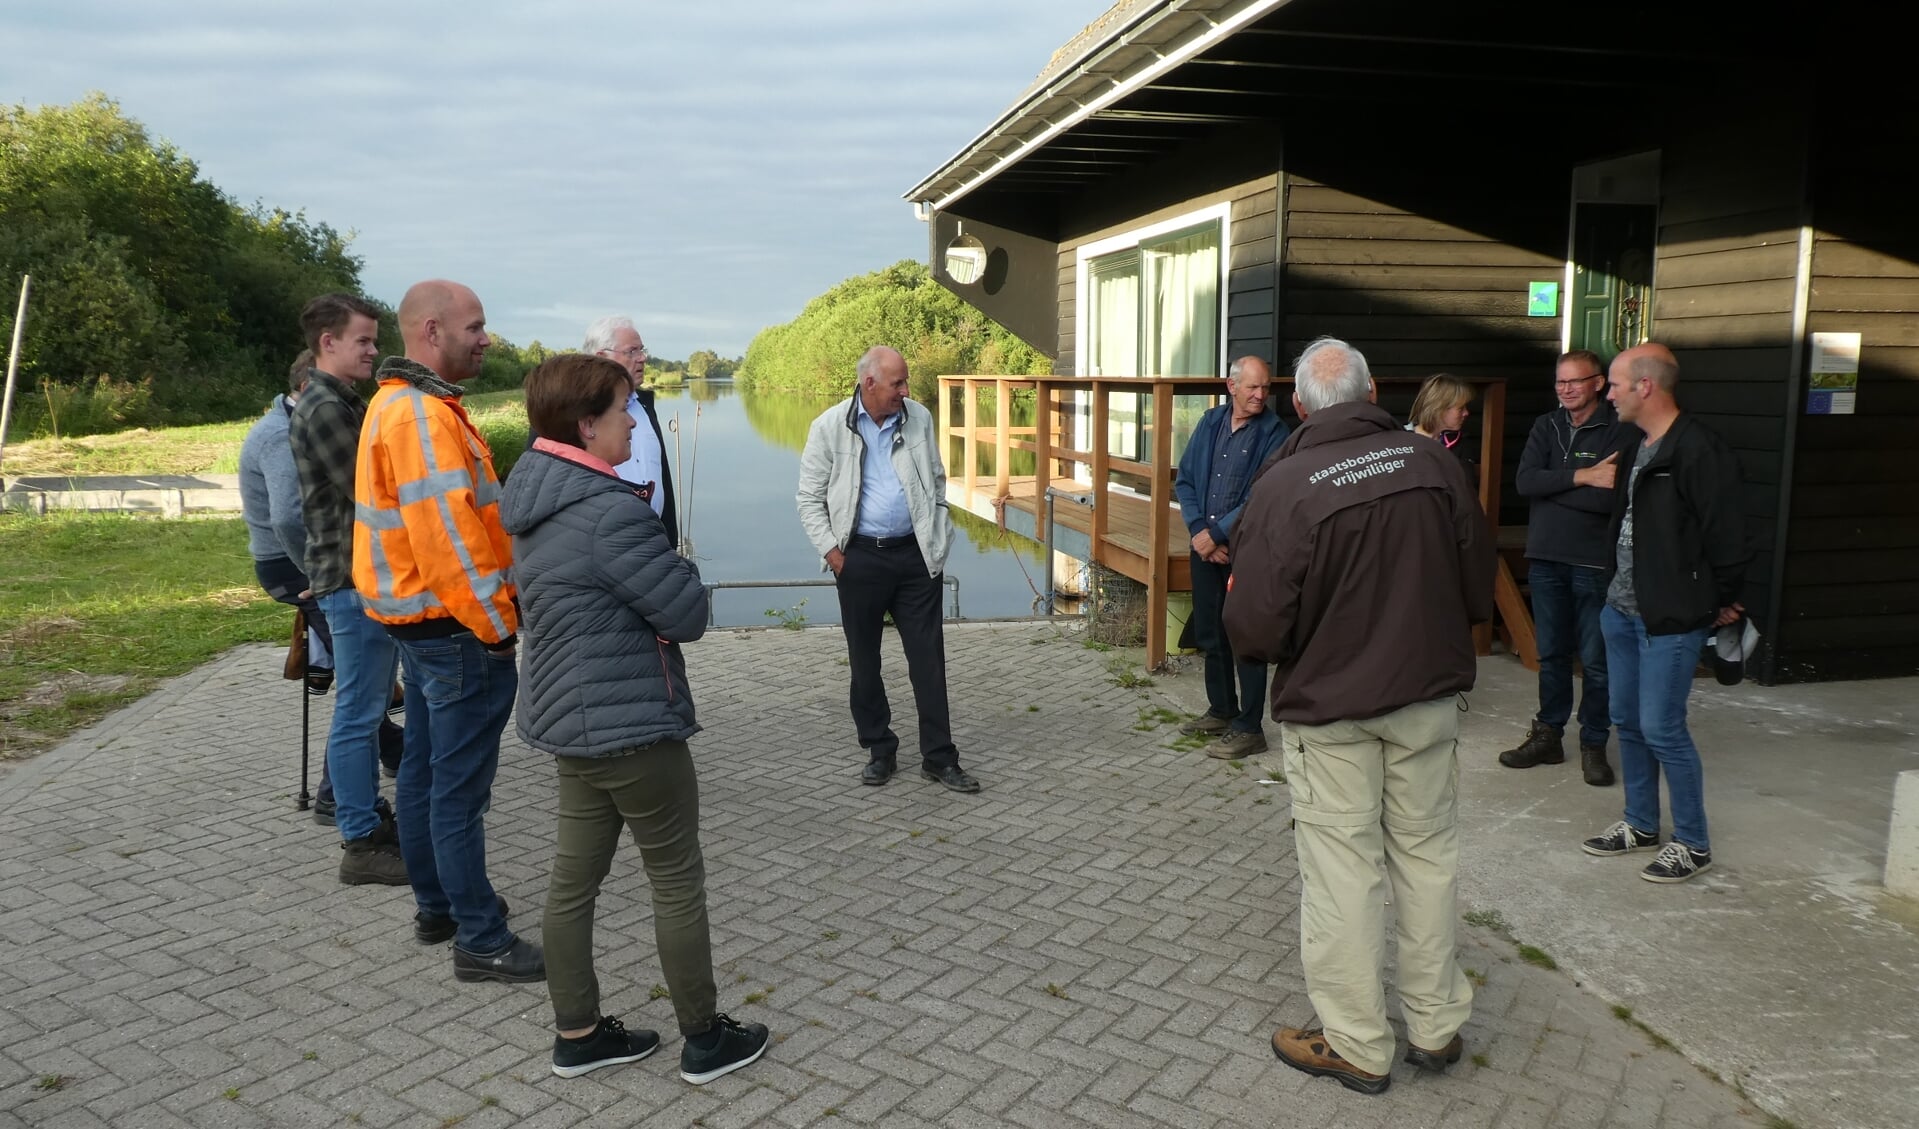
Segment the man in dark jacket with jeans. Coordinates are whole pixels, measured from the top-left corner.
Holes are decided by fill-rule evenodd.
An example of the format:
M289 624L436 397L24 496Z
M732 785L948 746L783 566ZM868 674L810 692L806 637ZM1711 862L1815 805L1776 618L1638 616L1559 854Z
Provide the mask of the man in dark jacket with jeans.
M1471 1012L1472 989L1456 958L1458 693L1474 686L1477 664L1470 626L1491 617L1494 551L1490 528L1463 467L1436 440L1405 432L1377 405L1365 358L1345 342L1321 338L1303 352L1296 368L1295 405L1304 422L1251 490L1234 544L1237 565L1223 620L1237 656L1276 664L1272 715L1284 724L1284 766L1291 793L1301 880L1301 960L1318 1024L1275 1031L1272 1049L1286 1064L1368 1094L1386 1090L1395 1046L1382 987L1385 875L1390 876L1399 945L1397 983L1410 1045L1406 1061L1440 1070L1463 1054L1459 1030Z
M1605 376L1597 354L1581 349L1560 356L1554 382L1559 407L1535 420L1516 473L1517 489L1531 501L1527 538L1531 606L1536 628L1539 665L1539 710L1523 743L1498 755L1502 764L1516 769L1564 762L1564 730L1573 717L1572 665L1575 654L1583 667L1583 686L1578 715L1583 777L1588 784L1605 787L1615 780L1605 752L1609 731L1606 653L1599 622L1612 546L1607 537L1619 447L1637 434L1602 397Z
M1229 401L1207 411L1200 419L1178 465L1175 492L1191 538L1192 622L1195 640L1204 654L1208 710L1180 728L1187 735L1219 735L1206 752L1217 759L1238 759L1267 749L1260 718L1265 705L1267 671L1263 662L1237 661L1226 638L1220 616L1232 567L1232 536L1256 472L1278 451L1290 432L1269 403L1270 370L1260 358L1249 355L1232 362L1227 379Z
M1601 620L1608 654L1612 721L1618 731L1625 798L1624 819L1582 845L1589 854L1608 856L1658 849L1641 877L1659 883L1685 882L1712 863L1704 806L1701 762L1686 722L1687 698L1705 639L1713 628L1735 622L1745 611L1739 601L1750 556L1743 520L1740 470L1735 456L1720 437L1679 409L1674 396L1679 375L1677 360L1665 346L1649 342L1619 354L1609 370L1609 396L1621 419L1638 427L1643 437L1623 449L1619 464L1630 469L1624 487L1616 490L1611 526L1616 549ZM1659 783L1664 773L1673 817L1673 842L1660 847Z

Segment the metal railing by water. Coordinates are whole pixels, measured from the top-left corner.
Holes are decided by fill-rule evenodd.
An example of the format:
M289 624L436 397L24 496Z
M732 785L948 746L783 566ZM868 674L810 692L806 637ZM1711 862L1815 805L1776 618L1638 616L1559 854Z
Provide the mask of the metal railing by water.
M718 626L712 598L714 591L724 589L757 589L833 587L837 580L829 575L814 579L738 580L704 582L709 602L709 628ZM956 620L961 618L960 589L959 579L952 574L942 576L942 584L951 589L950 609L946 618Z

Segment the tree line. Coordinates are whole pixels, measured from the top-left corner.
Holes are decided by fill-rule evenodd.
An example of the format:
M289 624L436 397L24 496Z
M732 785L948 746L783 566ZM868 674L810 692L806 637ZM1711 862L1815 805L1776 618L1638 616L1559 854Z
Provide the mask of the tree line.
M34 276L10 436L79 435L135 427L239 419L252 415L285 386L287 369L302 346L297 313L312 296L331 291L362 293L363 258L351 252L351 236L298 210L237 202L206 178L191 157L151 134L107 95L96 93L66 106L0 106L0 349L10 338L21 274ZM557 352L536 341L522 347L495 335L474 391L518 388L530 367ZM729 375L739 363L703 349L685 361L651 359L648 376L664 383ZM392 309L382 306L380 347L388 355L403 351Z
M907 361L915 399L933 400L939 376L959 373L989 375L1044 375L1052 372L1049 359L933 280L924 264L904 260L883 269L846 280L809 302L793 321L761 330L749 345L736 378L743 387L843 396L852 390L857 359L870 346L883 343L898 349Z

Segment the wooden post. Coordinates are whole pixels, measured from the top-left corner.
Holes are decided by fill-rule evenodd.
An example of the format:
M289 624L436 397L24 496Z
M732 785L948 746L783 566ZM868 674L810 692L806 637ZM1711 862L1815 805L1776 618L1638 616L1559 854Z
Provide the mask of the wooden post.
M1050 386L1042 380L1036 380L1034 384L1036 393L1034 438L1036 460L1035 483L1035 501L1036 527L1044 516L1046 493L1050 486L1052 438L1051 431L1053 416Z
M1008 497L1010 489L1011 417L1010 409L1011 385L1003 376L996 381L996 432L995 437L996 455L995 500L1003 500Z
M1108 479L1110 462L1107 440L1109 387L1104 380L1094 380L1092 387L1092 409L1086 449L1092 453L1091 484L1093 495L1093 511L1091 523L1091 561L1098 562L1103 559L1108 525Z
M1147 539L1148 583L1147 664L1149 669L1158 669L1165 661L1167 648L1166 623L1170 567L1165 547L1169 529L1169 506L1172 482L1169 472L1173 467L1171 450L1174 392L1172 384L1156 381L1153 386L1153 427L1151 461L1152 471Z
M964 464L962 480L964 492L964 508L970 510L973 502L977 473L977 381L970 376L963 379Z
M1483 384L1479 492L1481 504L1496 547L1498 541L1506 389L1505 380L1490 380ZM1534 629L1514 586L1510 601L1495 600L1498 613L1506 622L1509 633L1514 639L1532 639ZM1478 654L1490 654L1493 635L1491 623L1474 628L1475 649ZM1510 613L1516 603L1524 624L1514 622Z

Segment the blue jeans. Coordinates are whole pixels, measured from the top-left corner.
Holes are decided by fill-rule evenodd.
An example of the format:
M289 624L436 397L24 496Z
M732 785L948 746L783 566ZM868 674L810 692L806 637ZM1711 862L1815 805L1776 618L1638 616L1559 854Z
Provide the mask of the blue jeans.
M455 945L471 953L494 954L513 940L487 874L484 820L498 764L500 737L512 708L517 687L515 658L491 656L470 632L449 637L397 641L405 676L407 754L402 758L396 788L400 848L420 913L456 921Z
M1609 662L1612 720L1618 734L1625 803L1624 820L1640 831L1657 832L1660 827L1659 781L1663 769L1672 810L1673 839L1700 853L1710 850L1703 796L1703 767L1686 723L1687 698L1708 629L1702 628L1676 635L1648 635L1642 618L1625 615L1609 605L1600 614Z
M1235 661L1222 622L1223 607L1231 566L1203 561L1196 552L1191 554L1193 640L1204 653L1205 684L1211 715L1229 719L1233 732L1260 733L1266 706L1267 669L1264 663Z
M359 593L350 586L315 598L331 630L335 669L333 713L327 741L327 775L336 805L336 825L344 842L370 836L380 823L374 807L378 798L379 730L391 700L395 671L395 645L383 626L366 615Z
M1578 714L1580 745L1605 746L1609 733L1608 670L1606 645L1600 626L1600 610L1605 606L1606 570L1535 559L1529 562L1529 580L1539 662L1539 710L1536 719L1563 733L1572 716L1573 698L1572 664L1575 652L1583 668L1583 685Z

